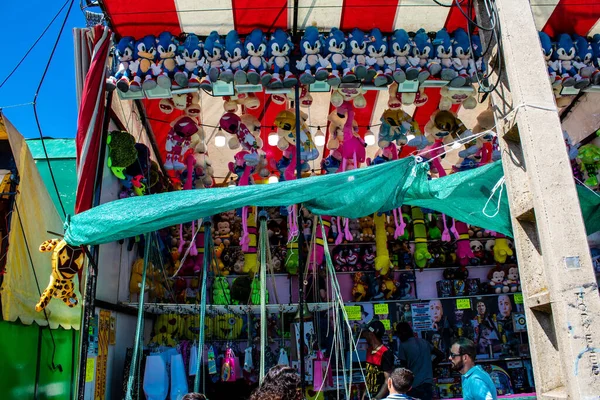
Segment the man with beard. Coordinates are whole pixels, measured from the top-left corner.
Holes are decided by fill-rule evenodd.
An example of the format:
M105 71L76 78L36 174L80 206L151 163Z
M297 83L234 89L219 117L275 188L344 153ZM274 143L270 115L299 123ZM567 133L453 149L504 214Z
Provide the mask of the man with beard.
M476 351L475 345L470 339L462 338L452 345L449 359L452 364L452 369L461 373L462 377L462 390L464 400L497 400L497 394L495 386L490 377L481 367L475 365Z
M385 328L382 322L378 320L372 320L361 332L361 336L366 339L368 345L366 361L366 387L369 395L365 392L363 398L382 399L388 395L387 381L394 368L394 356L392 351L382 343L382 339L385 332Z

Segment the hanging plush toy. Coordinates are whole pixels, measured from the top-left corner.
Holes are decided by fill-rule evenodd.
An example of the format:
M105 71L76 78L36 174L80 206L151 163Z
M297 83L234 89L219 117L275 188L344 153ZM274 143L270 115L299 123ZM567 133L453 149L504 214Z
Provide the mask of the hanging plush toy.
M353 278L354 284L352 290L352 298L354 302L360 302L368 300L369 288L366 282L366 276L361 272L355 273Z
M439 105L439 110L450 110L455 105L461 105L465 109L473 109L478 105L475 95L476 93L473 87L469 85L458 88L449 89L447 86L440 88L440 93L441 97Z
M347 42L345 35L342 31L336 28L332 28L328 36L324 41L324 52L326 55L325 59L329 64L332 71L327 79L330 86L337 87L342 81L347 82L351 82L355 80L354 74L350 72L350 70L347 64L347 58L345 54L346 50ZM340 78L340 71L344 75Z
M225 59L222 63L225 70L221 73L220 79L228 83L233 81L237 84L245 84L247 80L245 69L247 66L248 61L246 57L245 49L241 40L238 35L237 31L231 30L227 35L225 41L225 48L224 53Z
M352 168L355 169L359 168L361 163L365 163L366 151L366 146L364 141L358 134L354 132L353 126L354 116L354 107L347 101L337 108L337 113L341 115L345 115L346 119L343 130L343 145L341 149L342 161L341 171L345 171L349 169L349 161L351 161Z
M247 217L247 225L246 230L240 239L240 243L244 254L244 265L242 272L254 275L258 273L257 254L257 229L256 214L257 213L250 211Z
M212 84L218 80L223 67L222 60L224 48L222 42L222 40L217 31L212 31L206 39L204 46L204 63L203 68L206 74L205 78L200 82L200 88L207 90L212 90Z
M593 144L587 144L580 147L578 153L577 157L583 165L583 167L588 177L584 183L588 186L593 187L598 186L598 171L600 167L600 148Z
M84 260L84 251L80 248L70 247L64 240L52 239L42 243L39 248L39 252L52 252L52 270L49 284L42 294L39 301L35 307L36 311L40 313L49 303L53 296L60 299L70 308L77 306L78 302L75 292L73 280L74 276L80 271L83 266Z
M368 82L374 78L376 71L369 71L367 67L367 46L370 40L364 32L357 28L354 28L348 36L348 45L346 49L346 54L348 58L348 64L351 68L357 80L364 80Z
M442 80L451 81L459 75L453 67L453 51L452 40L445 28L444 28L437 32L435 38L432 43L434 49L435 59L431 62L439 64L441 71L440 76Z
M184 69L175 73L174 78L177 84L183 88L188 87L198 87L200 84L201 69L202 63L201 59L203 52L203 45L199 38L195 34L191 33L187 35L187 36L183 44L183 50L181 56L176 57L179 67Z
M369 34L370 40L367 45L367 63L369 66L369 70L370 74L376 73L373 79L375 86L383 86L393 82L392 72L389 66L386 62L388 51L388 42L387 38L383 36L381 32L378 28L373 28Z
M231 304L231 300L230 289L228 281L226 277L222 276L218 276L214 278L213 285L212 284L213 302L216 305L226 305Z
M186 168L186 157L192 142L192 135L196 134L199 130L198 126L192 118L185 116L171 123L171 129L168 133L166 143L166 150L167 154L166 158L165 167L168 170L182 170Z
M385 226L385 215L377 213L374 216L376 250L374 266L379 275L387 275L392 267L392 266L387 245L387 238Z
M428 249L427 236L423 213L420 207L411 206L411 211L414 235L415 242L414 259L415 265L422 270L427 264L429 259L432 259Z
M238 186L244 186L249 184L249 179L252 173L253 168L258 164L259 160L258 153L259 144L253 134L243 122L238 115L231 113L225 113L220 120L220 127L227 132L235 136L230 139L230 148L236 148L241 144L242 150L235 154L235 166L239 167L243 171L239 176ZM230 163L230 170L234 166Z
M129 65L133 59L135 38L128 36L121 39L115 48L114 55L118 61L118 65L117 70L114 75L107 78L106 85L106 90L111 91L117 88L122 92L127 92L129 91L132 74L129 68Z
M417 79L422 82L429 78L430 75L439 73L440 68L439 64L434 64L431 60L434 55L433 47L429 38L424 30L420 29L413 39L413 43L411 55L408 58L410 66L407 68L406 77L409 80L413 80Z
M271 88L275 89L283 87L290 88L297 84L297 78L290 72L289 65L289 57L294 47L290 37L283 29L279 28L272 34L270 41L268 42L267 53L269 59L268 63L273 69L273 75L269 85Z
M232 313L225 313L217 316L213 318L213 325L216 331L216 338L223 340L234 340L238 338L241 334L243 327L243 319L240 317Z
M162 71L155 63L156 53L156 40L154 35L146 35L143 39L136 41L134 49L134 61L129 64L129 68L133 72L134 78L130 85L130 91L152 90L157 86L155 76L159 75Z
M271 74L267 72L267 42L264 33L259 29L254 29L246 38L244 44L247 55L248 67L247 76L248 82L255 85L261 82L263 86L267 86L271 80Z
M458 259L460 265L464 267L469 265L471 259L475 257L471 249L467 225L463 222L459 221L456 221L456 227L459 237L456 243L456 255Z
M138 154L135 144L135 138L127 132L123 131L113 131L108 135L107 144L109 151L107 162L107 165L116 177L122 180L126 180L126 176L124 174L125 169L136 162Z
M312 135L306 123L308 115L301 111L301 120L300 143L296 143L296 118L295 113L291 110L283 110L276 117L274 123L277 129L279 140L277 145L279 149L283 151L283 156L287 165L283 176L285 180L291 180L295 179L296 157L296 146L301 146L301 159L300 161L304 168L310 167L306 162L316 159L319 153L312 139Z
M178 47L173 36L170 32L162 32L158 38L156 47L158 60L157 59L157 64L161 71L157 77L157 82L158 86L167 89L171 88L173 83L175 84L174 88L179 88L174 80L174 74L179 70L176 61L177 49Z
M317 80L321 81L328 78L328 72L326 69L328 62L322 57L323 51L323 39L317 28L313 26L310 26L305 29L304 34L300 42L300 49L302 57L296 64L297 70L304 71L299 77L301 84L308 85L313 83Z
M411 54L411 42L407 32L403 29L396 29L390 38L390 52L393 57L386 61L393 71L393 78L398 83L403 83L406 79L406 71L409 67L409 57Z

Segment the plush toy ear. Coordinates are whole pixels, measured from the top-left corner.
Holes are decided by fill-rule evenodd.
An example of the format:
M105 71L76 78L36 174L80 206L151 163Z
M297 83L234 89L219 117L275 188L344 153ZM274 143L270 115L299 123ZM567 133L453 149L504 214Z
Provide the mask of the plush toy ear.
M285 150L289 147L289 143L282 137L280 136L279 140L278 141L277 146L281 151Z
M338 91L334 91L331 96L331 98L330 100L332 105L336 107L338 107L342 105L343 103L343 97Z
M365 97L361 94L355 98L353 103L356 108L365 108L367 104Z
M228 142L228 147L232 150L238 149L240 147L240 143L237 137L235 136L234 136L230 138Z

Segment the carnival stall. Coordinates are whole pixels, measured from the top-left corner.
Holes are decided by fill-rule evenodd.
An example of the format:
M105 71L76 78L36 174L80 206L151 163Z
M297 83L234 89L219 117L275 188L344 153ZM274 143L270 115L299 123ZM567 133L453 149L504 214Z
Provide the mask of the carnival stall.
M48 241L42 250L53 251L53 279L35 309L62 300L68 308L78 303L72 281L87 260L79 384L86 397L176 399L191 390L205 392L209 398L246 398L272 365L288 364L301 370L306 398L363 399L366 346L359 336L363 324L377 318L386 326L385 343L396 349L395 325L408 321L416 333L447 355L454 339L467 336L477 344L477 361L491 374L499 395L531 396L535 389L523 302L497 137L501 121L495 120L489 101L501 63L489 65L472 4L460 1L447 8L433 2L367 4L355 1L306 2L268 1L146 3L102 1L107 27L96 26L80 43L93 45L80 115L79 170L80 182L76 214L68 219L63 240ZM600 88L600 38L594 23L570 22L568 6L542 13L531 2L557 105L566 120L575 113L573 101L592 102ZM573 122L565 136L588 235L600 230L598 184L600 150L588 131ZM447 361L434 368L435 398L460 397L460 379ZM127 315L127 323L119 324L119 315ZM499 25L484 28L497 33Z

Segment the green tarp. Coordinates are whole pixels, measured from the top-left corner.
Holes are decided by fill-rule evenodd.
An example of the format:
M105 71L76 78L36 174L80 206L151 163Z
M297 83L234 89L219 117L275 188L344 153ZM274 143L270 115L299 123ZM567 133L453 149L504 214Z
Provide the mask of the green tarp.
M430 208L475 226L512 236L508 203L506 192L499 183L503 176L502 165L498 162L475 169L428 181L428 163L415 163L413 157L370 167L341 173L267 185L257 185L242 187L180 191L113 201L72 217L65 223L65 239L70 245L93 244L102 244L213 215L247 205L269 207L303 203L310 211L316 214L357 218L379 211L388 211L406 204ZM586 228L590 234L600 230L600 197L582 187L579 191Z

